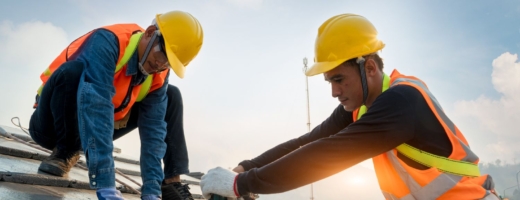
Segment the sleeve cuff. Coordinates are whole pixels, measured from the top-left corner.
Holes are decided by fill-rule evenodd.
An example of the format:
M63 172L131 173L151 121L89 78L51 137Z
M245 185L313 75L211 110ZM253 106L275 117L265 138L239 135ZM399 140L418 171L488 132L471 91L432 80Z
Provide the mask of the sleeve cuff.
M239 165L240 165L245 169L243 170L248 171L253 168L257 168L256 167L250 160L245 160L239 163Z

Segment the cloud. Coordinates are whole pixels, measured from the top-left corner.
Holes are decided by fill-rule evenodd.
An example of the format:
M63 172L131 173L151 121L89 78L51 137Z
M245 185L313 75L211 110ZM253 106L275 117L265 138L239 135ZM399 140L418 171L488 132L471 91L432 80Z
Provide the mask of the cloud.
M60 52L67 44L67 34L60 28L55 26L51 23L38 21L33 21L16 24L10 21L1 21L0 26L0 56L0 80L4 83L0 85L0 91L2 91L2 98L0 98L1 111L0 112L0 124L10 125L10 118L18 115L21 119L22 125L26 126L32 113L32 105L34 102L35 93L41 83L39 77L41 73Z
M27 22L17 25L14 24L10 21L3 21L0 25L0 40L2 43L0 50L3 63L15 64L24 69L29 69L29 67L34 67L43 70L45 65L48 65L60 51L64 48L67 43L67 35L63 29L55 26L51 23L38 21Z
M491 98L485 95L482 95L476 99L467 101L459 101L455 103L455 115L461 119L461 127L466 127L462 131L471 141L471 137L480 138L476 143L481 145L471 147L487 162L499 159L513 160L515 157L520 155L520 132L517 126L520 121L520 64L518 61L518 55L507 52L493 60L492 64L493 70L491 75L494 88L500 95L498 99ZM465 130L470 130L471 136Z

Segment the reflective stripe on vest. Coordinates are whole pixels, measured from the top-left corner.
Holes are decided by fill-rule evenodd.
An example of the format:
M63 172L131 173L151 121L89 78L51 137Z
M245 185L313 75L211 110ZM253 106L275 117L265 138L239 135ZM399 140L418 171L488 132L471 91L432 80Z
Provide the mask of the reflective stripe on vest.
M489 193L486 188L488 188L492 181L487 175L479 176L478 167L478 157L470 150L464 137L452 122L446 116L440 107L436 99L430 93L425 84L415 77L405 76L395 70L389 78L385 75L383 79L383 92L389 87L400 85L406 85L411 86L418 90L425 99L429 107L440 123L449 139L453 149L449 157L444 157L425 152L404 143L396 148L372 158L380 187L386 199L402 199L406 200L427 199L460 199L460 197L466 197L469 199L478 199L482 198ZM405 156L431 168L424 170L420 170L409 166L397 157L398 152ZM353 113L354 122L361 118L367 109L355 109Z
M123 56L119 62L116 67L115 72L116 73L122 69L127 63L130 59L134 53L137 47L141 37L143 33L137 33L133 35L132 35L129 42L128 46L126 48ZM140 102L141 101L145 98L149 91L151 87L152 79L153 81L153 76L148 76L145 81L141 84L141 88L137 98L136 97L136 102Z
M141 37L143 33L137 33L133 35L132 35L129 42L128 46L125 49L124 55L118 63L116 67L115 72L116 73L122 69L127 63L130 59L135 51L137 47ZM152 84L153 76L148 76L144 82L142 84L140 92L137 98L136 97L136 102L140 102L141 101L145 98L148 93L150 89ZM43 73L44 75L48 76L52 75L52 72L51 72L48 67ZM40 95L44 85L41 85L37 91L38 95Z
M404 143L395 148L400 152L400 153L409 158L419 163L428 167L435 167L440 170L444 172L451 173L456 175L467 176L475 177L480 176L478 165L471 163L478 159L475 155L471 153L467 159L460 160L456 160L437 155L420 150ZM386 91L390 85L390 79L388 75L384 74L382 92ZM413 80L406 80L402 78L400 79L396 79L392 84L392 86L399 84L401 82L408 81L418 85L423 86L420 82ZM366 113L367 109L365 105L361 106L357 114L357 119L361 118L362 115ZM450 127L453 131L455 133L452 122L444 115L442 115L446 123L449 121ZM432 98L434 100L434 104L440 108L439 104L437 103L436 99ZM468 148L463 143L462 146ZM428 96L432 97L431 95Z
M167 71L150 75L139 85L131 86L131 82L134 76L127 76L126 73L127 66L128 61L134 54L140 39L142 35L138 32L145 32L142 28L136 24L115 24L113 25L105 26L100 28L112 32L117 38L119 46L119 55L116 63L114 63L115 67L114 78L113 82L115 93L112 99L112 103L114 106L114 120L116 121L124 118L135 102L143 101L148 93L152 92L162 87L169 73ZM59 68L64 63L68 61L70 56L74 54L95 30L94 30L76 39L63 50L40 76L42 83L40 88L42 88L55 70ZM38 95L41 94L41 89L38 90ZM36 108L37 104L32 107Z

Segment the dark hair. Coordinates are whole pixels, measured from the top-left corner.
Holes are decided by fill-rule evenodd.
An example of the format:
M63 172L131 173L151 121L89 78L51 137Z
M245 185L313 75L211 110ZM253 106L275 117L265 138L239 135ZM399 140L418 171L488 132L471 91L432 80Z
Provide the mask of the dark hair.
M381 57L377 54L369 54L371 55L362 56L366 59L364 60L373 59L376 63L380 71L383 71L384 65ZM357 68L359 68L359 64L355 61L357 61L357 58L353 58L348 60L343 63L342 64L342 65L347 66L353 66Z

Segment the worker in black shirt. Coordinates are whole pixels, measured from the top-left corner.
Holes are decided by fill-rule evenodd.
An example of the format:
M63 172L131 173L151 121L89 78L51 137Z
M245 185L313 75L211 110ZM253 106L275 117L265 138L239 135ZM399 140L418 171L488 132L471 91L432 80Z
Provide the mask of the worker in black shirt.
M375 27L364 17L353 14L341 14L328 19L319 29L315 47L315 64L305 72L307 76L323 74L326 81L330 82L332 89L332 96L340 101L340 105L334 110L331 116L308 133L279 145L251 160L243 161L232 171L219 167L212 169L202 178L201 185L204 196L208 198L213 194L229 197L237 197L251 194L268 194L285 192L325 178L351 167L367 159L372 158L380 187L386 199L498 199L494 191L494 184L490 175L481 175L478 168L478 157L470 150L469 145L464 136L446 115L437 101L422 81L412 76L405 76L394 70L389 77L383 71L383 62L377 53L384 47L384 43L378 39Z

